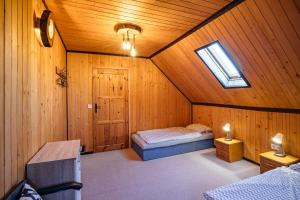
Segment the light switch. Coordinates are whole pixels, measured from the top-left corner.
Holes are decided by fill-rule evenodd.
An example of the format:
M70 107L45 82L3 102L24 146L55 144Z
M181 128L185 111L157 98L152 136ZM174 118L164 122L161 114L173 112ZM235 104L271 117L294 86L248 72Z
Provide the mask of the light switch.
M88 109L92 109L93 108L92 104L88 104Z

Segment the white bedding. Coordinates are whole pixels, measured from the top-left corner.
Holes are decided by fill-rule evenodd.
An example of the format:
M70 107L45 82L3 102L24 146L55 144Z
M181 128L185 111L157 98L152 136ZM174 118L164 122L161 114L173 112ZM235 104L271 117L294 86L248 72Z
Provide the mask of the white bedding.
M149 144L144 141L139 135L135 134L132 135L132 139L140 148L144 150L158 148L163 147L167 147L175 145L189 143L204 140L213 139L213 134L211 133L204 133L206 134L201 134L201 136L199 137L189 139L175 140L168 141L157 143Z
M200 137L202 134L199 132L189 129L182 127L173 127L169 128L161 129L157 129L142 131L138 131L137 134L138 135L147 143L150 144L168 141L174 140L178 140L195 138Z
M205 200L300 200L300 173L290 168L285 167L281 167L267 172L263 174L246 179L229 185L222 186L213 190L204 193Z

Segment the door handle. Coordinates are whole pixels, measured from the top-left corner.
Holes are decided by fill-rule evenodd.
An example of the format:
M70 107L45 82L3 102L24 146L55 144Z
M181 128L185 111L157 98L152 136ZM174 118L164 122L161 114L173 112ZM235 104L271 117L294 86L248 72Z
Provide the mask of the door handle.
M97 108L98 110L97 105L97 104L95 104L95 113L97 113Z

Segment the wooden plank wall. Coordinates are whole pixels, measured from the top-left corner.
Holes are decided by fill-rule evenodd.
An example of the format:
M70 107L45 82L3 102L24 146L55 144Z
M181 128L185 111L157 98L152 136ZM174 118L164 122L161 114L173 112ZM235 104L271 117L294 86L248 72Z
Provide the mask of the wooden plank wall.
M4 88L4 76L5 78L4 71L4 1L1 1L0 4L0 200L4 193L4 143L4 130L5 132L4 124L5 120L4 115L4 98L5 93Z
M42 1L38 0L5 0L5 37L3 33L2 25L0 29L1 44L4 36L5 41L5 76L4 80L5 88L5 112L2 112L3 107L2 98L2 89L1 87L0 114L5 113L5 135L2 134L2 115L0 118L1 122L0 131L0 198L14 185L23 179L25 165L30 158L37 152L42 145L49 141L62 140L67 138L66 97L66 89L56 85L56 80L55 67L63 68L66 67L66 52L58 34L55 33L54 47L50 48L41 47L34 30L33 22L34 12L38 17L44 8ZM1 19L0 24L3 25L3 1L1 1ZM0 71L1 81L3 77L2 62ZM4 61L0 54L0 62ZM0 85L2 87L3 81Z
M200 122L209 126L212 127L216 138L220 137L224 137L225 134L222 130L223 125L228 122L232 125L234 137L243 141L244 143L244 157L259 163L259 153L270 150L271 138L278 132L283 133L285 138L285 148L286 152L295 156L300 157L300 114L288 113L282 113L258 111L230 108L197 105L192 106L193 113L192 122Z
M300 108L300 13L299 0L246 0L240 4L193 33L184 39L152 58L152 59L161 69L178 87L192 102L205 102L210 103L262 107L293 108ZM236 62L247 79L251 83L251 88L243 89L224 89L205 65L193 51L216 40L219 40Z
M81 138L86 147L86 151L93 151L93 139L92 126L93 110L87 108L87 104L92 102L92 68L110 68L129 69L129 113L130 117L129 124L130 133L134 133L138 130L142 130L165 127L187 125L190 121L190 111L191 107L190 103L176 88L157 68L149 59L148 59L100 55L92 54L68 53L68 78L69 82L68 91L68 115L69 139Z

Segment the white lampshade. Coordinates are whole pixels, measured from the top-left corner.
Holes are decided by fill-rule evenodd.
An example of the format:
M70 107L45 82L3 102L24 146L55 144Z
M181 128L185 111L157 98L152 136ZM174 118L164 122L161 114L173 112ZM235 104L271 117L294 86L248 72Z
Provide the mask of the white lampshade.
M286 156L285 151L284 153L283 142L283 134L281 133L277 133L273 138L272 136L272 141L271 148L275 150L276 150L275 153L276 156L282 157Z
M231 130L230 125L231 124L227 123L223 126L223 130L226 132L229 132Z
M276 144L282 144L283 140L283 134L281 133L277 133L272 139L272 141Z

